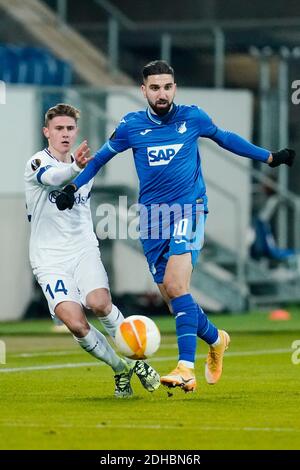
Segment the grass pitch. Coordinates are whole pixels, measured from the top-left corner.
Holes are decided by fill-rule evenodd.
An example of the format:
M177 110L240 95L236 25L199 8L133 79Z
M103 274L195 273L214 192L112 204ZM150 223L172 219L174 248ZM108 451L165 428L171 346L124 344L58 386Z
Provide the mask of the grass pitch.
M300 365L292 364L292 343L300 338L300 314L295 309L289 322L270 322L265 314L222 316L213 319L218 326L227 329L231 336L231 345L225 356L223 377L220 382L213 386L206 384L204 376L204 364L207 347L203 342L199 342L197 365L198 390L192 394L186 394L180 390L175 389L171 397L163 387L152 394L145 391L135 376L133 380L134 397L127 399L117 399L113 398L114 382L111 370L79 348L68 334L62 335L51 333L52 324L46 321L26 322L0 325L1 339L5 341L7 350L7 363L0 366L1 399L0 406L0 449L128 449L165 449L300 449L299 382ZM175 336L171 334L174 327L172 319L156 319L162 331L162 346L150 363L162 374L169 372L177 363L177 349Z

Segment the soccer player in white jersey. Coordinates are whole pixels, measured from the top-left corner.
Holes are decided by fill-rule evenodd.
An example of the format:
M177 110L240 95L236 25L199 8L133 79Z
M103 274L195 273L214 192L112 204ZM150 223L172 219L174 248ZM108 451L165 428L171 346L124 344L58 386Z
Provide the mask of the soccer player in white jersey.
M93 180L83 186L77 196L74 210L66 212L58 212L55 203L58 189L70 181L84 168L91 158L87 142L83 141L72 155L71 150L78 133L77 123L79 116L79 110L67 104L58 104L48 110L45 116L45 125L43 132L48 141L48 148L36 153L27 163L25 173L25 184L28 218L31 224L30 251L30 260L33 272L42 289L47 300L51 316L57 318L65 324L81 347L90 354L109 365L113 369L115 376L115 397L127 397L133 394L130 382L133 372L137 375L145 389L151 392L158 388L160 383L158 374L151 366L143 361L133 361L119 357L101 332L88 322L83 309L83 305L91 309L99 319L110 336L114 339L116 328L125 319L116 306L112 304L107 275L102 263L97 239L94 233L90 209L90 194Z

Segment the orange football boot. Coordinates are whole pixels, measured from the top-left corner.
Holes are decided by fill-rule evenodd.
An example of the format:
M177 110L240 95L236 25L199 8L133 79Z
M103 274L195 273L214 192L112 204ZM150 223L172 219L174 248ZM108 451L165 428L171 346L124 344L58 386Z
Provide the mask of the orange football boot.
M171 388L178 387L182 388L186 392L192 392L196 390L196 380L194 370L187 367L180 363L179 363L175 369L167 375L161 377L160 380L161 384L167 387Z
M220 378L222 374L223 360L225 350L227 350L230 342L230 337L226 331L222 330L217 330L220 338L220 342L216 347L210 346L206 361L205 370L205 377L208 384L213 384L217 383Z

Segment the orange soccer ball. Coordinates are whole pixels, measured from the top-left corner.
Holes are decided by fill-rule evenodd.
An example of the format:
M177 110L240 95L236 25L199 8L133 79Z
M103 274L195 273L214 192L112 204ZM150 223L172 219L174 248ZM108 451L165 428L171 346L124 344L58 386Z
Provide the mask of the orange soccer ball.
M153 320L145 316L139 315L133 315L126 318L117 328L115 339L115 343L118 350L124 356L134 359L145 359L154 354L158 349L160 345L161 336L158 328Z

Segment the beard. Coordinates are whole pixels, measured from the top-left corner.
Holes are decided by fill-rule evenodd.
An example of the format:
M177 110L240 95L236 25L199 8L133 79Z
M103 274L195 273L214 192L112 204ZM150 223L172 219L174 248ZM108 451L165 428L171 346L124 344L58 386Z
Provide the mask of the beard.
M151 103L149 100L148 102L153 111L159 116L165 116L170 110L172 106L173 102L170 103L166 100L160 100L162 101L158 101L155 103ZM160 106L160 105L164 105L165 106Z

